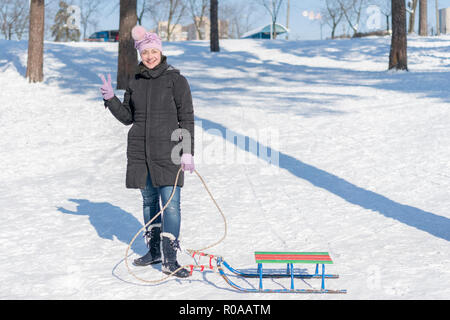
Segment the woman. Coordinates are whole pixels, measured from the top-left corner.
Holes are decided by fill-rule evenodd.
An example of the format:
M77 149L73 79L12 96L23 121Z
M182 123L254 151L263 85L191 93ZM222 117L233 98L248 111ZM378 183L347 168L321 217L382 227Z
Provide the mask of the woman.
M126 187L142 189L144 223L147 224L160 210L160 197L162 204L166 204L171 194L180 165L183 171L180 176L171 202L161 215L148 227L144 235L149 250L147 254L135 260L134 265L143 266L162 262L162 271L168 275L180 268L176 256L179 247L180 215L180 189L184 183L183 172L188 169L192 173L194 169L193 153L194 149L194 115L190 87L185 77L181 75L179 70L167 64L167 58L162 53L162 41L156 34L148 32L141 26L135 26L131 32L142 61L138 66L135 76L131 78L122 103L114 94L111 84L110 74L107 82L102 74L103 85L101 89L105 105L118 120L126 125L132 125L128 134ZM183 268L173 274L178 277L188 277L190 272ZM161 246L163 259L161 257Z

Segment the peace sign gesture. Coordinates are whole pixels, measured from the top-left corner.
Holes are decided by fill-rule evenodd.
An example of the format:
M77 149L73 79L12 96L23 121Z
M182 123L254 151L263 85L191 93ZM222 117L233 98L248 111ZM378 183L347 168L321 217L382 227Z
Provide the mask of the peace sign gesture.
M108 79L107 81L102 73L101 75L99 75L103 83L103 84L100 89L104 100L108 100L114 97L114 92L112 86L111 76L112 75L108 74Z

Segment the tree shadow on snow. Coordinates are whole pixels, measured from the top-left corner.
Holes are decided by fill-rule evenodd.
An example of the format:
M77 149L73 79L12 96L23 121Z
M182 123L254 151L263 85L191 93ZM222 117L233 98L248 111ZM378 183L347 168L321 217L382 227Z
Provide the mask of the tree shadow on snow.
M268 150L268 154L275 152L279 154L279 158L278 166L282 169L286 170L295 176L309 182L315 186L323 189L353 204L372 211L410 226L426 232L434 236L445 240L450 241L450 219L445 217L410 206L396 202L384 196L362 188L331 173L325 171L303 162L291 156L273 149L260 143L249 137L240 134L218 123L196 116L196 120L201 121L203 130L216 129L208 131L209 133L220 136L244 151L253 153L257 157L270 163L270 156L259 154L259 150ZM236 141L245 141L245 144L239 143ZM256 145L258 148L251 147Z
M450 102L450 96L446 90L450 82L450 73L445 67L446 47L433 47L440 50L439 57L442 61L443 70L433 71L414 71L414 55L423 56L423 48L411 46L408 50L411 56L410 63L410 72L396 72L388 71L388 64L390 43L386 38L380 39L362 39L319 41L303 41L302 46L289 41L273 41L255 40L253 45L268 49L274 49L274 56L268 60L263 60L250 52L244 51L225 51L213 54L209 52L209 47L193 42L188 42L181 44L184 51L181 55L169 56L169 60L175 67L180 66L182 73L194 61L194 69L205 70L203 73L197 72L190 74L189 69L184 72L190 82L195 98L207 100L209 97L212 107L217 103L217 98L222 92L231 91L236 94L244 97L248 94L259 95L254 93L253 88L260 86L271 88L266 81L268 77L274 77L280 80L280 84L274 83L274 85L284 85L293 81L312 85L348 88L367 88L380 90L380 97L389 97L392 91L401 92L409 94L421 94L425 97L437 98L445 102ZM350 61L355 62L355 54L360 64L367 60L385 60L385 67L377 71L356 70L350 67L346 68L317 65L311 66L302 64L276 61L277 51L297 57L318 58L327 58L337 61ZM344 93L318 94L312 97L310 91L304 94L300 92L277 97L297 105L307 102L322 108L327 105L333 107L334 103L345 97L355 99L361 98L355 93L350 95L346 89ZM274 108L261 101L260 106L266 110L270 110ZM213 70L218 67L221 74L217 75ZM211 89L211 84L219 84L218 88ZM222 70L231 70L225 77ZM196 96L196 91L207 94ZM232 76L236 72L241 74L236 77ZM445 41L437 39L432 41ZM278 112L276 107L273 111Z
M28 46L28 42L24 41L0 40L1 49L0 54L0 73L11 67L15 69L21 76L26 77L26 65L23 64L20 58L20 55L26 54Z
M386 59L386 67L378 71L366 71L324 66L309 66L296 63L277 62L275 58L264 60L246 50L232 51L223 50L219 53L210 53L208 42L201 42L164 43L170 64L180 68L182 73L188 78L195 98L208 100L213 107L217 102L217 96L227 91L240 96L259 96L260 92L254 93L254 87L260 86L270 88L266 81L268 77L276 77L285 84L294 81L311 85L334 86L345 88L365 87L380 90L380 94L388 97L392 91L414 94L422 94L427 97L440 99L444 102L450 102L450 97L446 89L450 83L445 56L447 47L445 39L427 39L423 40L431 43L438 42L432 50L438 50L435 59L441 59L443 69L436 71L414 71L415 56L430 55L425 48L412 45L408 48L410 57L410 72L388 72L389 38L371 39L336 40L322 41L317 40L303 41L299 44L289 41L254 41L254 45L267 49L274 49L274 56L278 51L295 57L324 58L339 61L355 61L355 56L363 63L365 59ZM98 74L110 73L115 81L117 73L117 54L116 44L80 46L46 41L44 46L46 71L45 83L54 84L75 94L84 94L89 91L98 92L101 85ZM300 106L305 102L321 107L319 114L326 112L337 113L332 107L334 103L344 98L359 99L357 94L296 92L291 94L283 94L278 97L286 105ZM21 75L25 76L26 67L19 57L27 52L27 41L3 41L1 43L2 51L0 55L0 71L12 65ZM262 101L258 103L268 111L279 112L279 108L268 105ZM91 98L102 103L101 95L98 93L98 98ZM220 85L216 88L210 87L215 84ZM224 70L232 71L224 75ZM236 71L240 76L232 76ZM221 74L216 74L216 67ZM324 108L327 104L332 108Z

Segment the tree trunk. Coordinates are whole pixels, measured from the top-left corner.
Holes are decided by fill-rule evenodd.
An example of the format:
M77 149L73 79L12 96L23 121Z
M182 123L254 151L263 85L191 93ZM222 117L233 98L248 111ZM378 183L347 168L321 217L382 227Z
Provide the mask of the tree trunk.
M29 82L43 82L43 66L44 44L44 29L45 7L44 0L31 0L30 5L30 16L29 31L28 52L26 76L29 80Z
M211 52L220 52L219 41L218 18L218 0L210 0L210 48Z
M419 35L422 36L426 36L428 35L427 16L427 0L419 0Z
M414 32L415 24L415 19L417 6L418 0L413 0L411 9L413 13L410 13L409 20L409 26L408 33L412 33Z
M137 52L134 46L134 40L132 39L131 32L132 28L137 24L137 0L120 0L120 14L119 37L118 71L117 74L117 89L126 89L130 78L133 77L136 70L136 66L138 62L137 57Z
M274 20L272 23L272 38L273 40L277 38L276 26L276 22Z
M392 33L390 54L389 61L389 69L407 70L407 44L406 21L406 8L404 0L392 0Z
M289 29L290 11L290 0L288 0L287 5L287 13L286 24L286 28ZM287 41L289 38L289 33L287 33L286 38Z
M436 35L440 35L440 22L439 11L439 7L438 0L435 0L436 19Z

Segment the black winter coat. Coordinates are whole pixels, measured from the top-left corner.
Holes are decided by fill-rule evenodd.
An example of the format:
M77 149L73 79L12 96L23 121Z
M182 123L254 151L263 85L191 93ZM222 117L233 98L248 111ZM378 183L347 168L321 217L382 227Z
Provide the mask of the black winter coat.
M180 166L180 159L183 152L194 154L194 117L191 93L189 85L185 77L181 75L179 70L167 64L167 60L164 55L160 64L153 69L148 69L141 63L135 76L130 81L122 103L116 96L106 101L105 105L118 120L126 125L132 125L128 133L126 188L145 188L149 169L153 187L168 186L173 185ZM182 171L177 185L182 187L184 183L184 175Z

